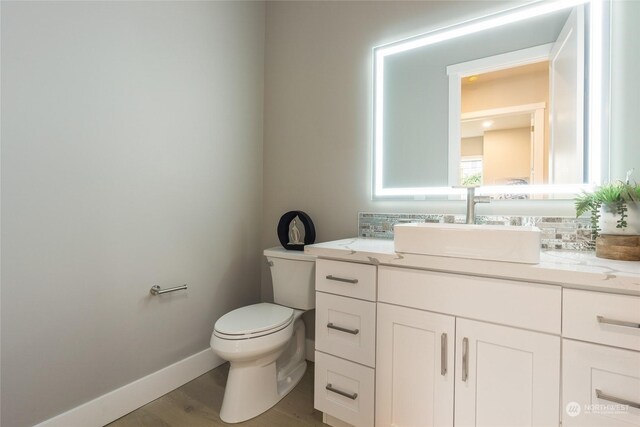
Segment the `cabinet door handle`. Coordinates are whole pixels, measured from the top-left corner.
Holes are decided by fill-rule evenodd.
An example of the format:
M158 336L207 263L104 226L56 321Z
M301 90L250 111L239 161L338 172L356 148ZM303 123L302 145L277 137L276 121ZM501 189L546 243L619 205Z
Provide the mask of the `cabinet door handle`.
M350 393L337 389L332 386L332 384L328 383L325 388L327 390L340 395L348 398L352 400L356 399L358 395L357 393Z
M447 374L447 357L448 359L447 352L448 354L447 347L447 334L442 332L441 337L441 375L444 376Z
M462 359L462 381L466 382L468 380L469 368L469 342L468 338L464 337L462 343L463 350Z
M337 326L332 323L328 323L326 327L332 329L351 334L356 335L359 333L359 329L350 329Z
M600 399L624 405L627 405L634 408L640 409L640 403L617 397L603 393L600 389L595 389L597 398Z
M326 278L326 279L336 281L348 283L352 284L356 284L358 283L358 279L345 278L331 275L327 275Z
M625 321L606 318L602 316L598 315L596 320L600 323L615 325L620 326L633 328L635 329L640 328L640 323Z

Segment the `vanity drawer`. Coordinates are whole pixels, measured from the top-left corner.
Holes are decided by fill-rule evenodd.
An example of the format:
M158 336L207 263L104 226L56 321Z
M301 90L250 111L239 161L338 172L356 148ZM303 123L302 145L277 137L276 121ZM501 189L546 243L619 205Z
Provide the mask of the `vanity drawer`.
M375 366L376 303L318 292L316 292L316 348L321 351L351 360L371 367Z
M572 338L640 351L640 297L567 289L563 290L563 337Z
M464 317L560 335L561 330L562 289L558 286L546 285L489 278L420 270L411 270L392 267L380 266L378 269L379 279L378 301L383 302Z
M640 426L640 409L632 405L640 405L640 353L606 346L563 339L563 394L563 426L590 427L621 427Z
M376 301L376 266L372 265L338 261L318 259L316 263L316 290L341 295L372 301Z
M357 427L371 427L374 423L374 370L370 368L316 351L315 356L314 399L314 407L319 410L342 421Z

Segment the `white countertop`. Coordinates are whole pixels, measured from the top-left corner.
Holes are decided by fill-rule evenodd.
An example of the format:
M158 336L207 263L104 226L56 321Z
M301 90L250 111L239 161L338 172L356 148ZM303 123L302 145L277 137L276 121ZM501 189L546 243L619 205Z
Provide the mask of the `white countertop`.
M351 238L305 246L305 252L319 257L383 265L424 269L455 273L559 285L566 287L636 295L640 295L640 261L618 261L596 258L594 252L550 251L542 251L539 264L525 264L412 254L394 252L394 240L362 238Z

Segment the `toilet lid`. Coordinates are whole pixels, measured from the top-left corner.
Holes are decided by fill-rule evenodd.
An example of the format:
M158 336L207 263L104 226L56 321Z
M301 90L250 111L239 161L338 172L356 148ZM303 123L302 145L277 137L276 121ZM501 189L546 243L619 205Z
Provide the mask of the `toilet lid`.
M216 332L227 335L250 335L267 332L276 329L281 328L291 322L295 313L292 308L282 306L268 303L260 303L239 308L232 311L222 316L215 324L214 328Z

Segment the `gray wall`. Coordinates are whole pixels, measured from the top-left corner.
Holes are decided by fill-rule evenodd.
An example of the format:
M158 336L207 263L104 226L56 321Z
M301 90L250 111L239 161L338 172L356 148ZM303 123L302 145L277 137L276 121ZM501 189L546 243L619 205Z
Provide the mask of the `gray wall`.
M343 2L320 1L288 2L267 2L267 28L265 50L265 98L263 247L272 246L278 242L276 228L279 217L288 210L298 209L307 212L315 222L318 242L355 236L357 232L357 215L359 211L463 213L463 202L427 202L371 201L373 47L385 44L477 16L485 12L503 9L508 2L421 1ZM272 298L270 277L267 269L262 267L263 299ZM519 205L514 209L507 205L511 213L537 213L541 208ZM500 210L501 202L477 208L480 214Z
M423 2L268 2L265 75L264 189L263 246L277 244L276 225L281 214L292 209L305 210L315 221L318 241L352 237L357 234L357 215L358 211L387 212L464 213L464 202L412 201L371 201L372 83L372 48L504 7L504 2L427 1ZM637 140L639 122L635 117L640 96L627 96L638 93L640 85L635 76L640 72L637 19L640 1L616 1L614 13L614 79L618 77L612 92L613 113L612 176L621 176L618 172L635 164L640 179L640 145ZM477 207L479 214L551 215L571 216L576 213L570 200L550 201L503 201ZM270 281L267 270L263 268L263 297L271 298Z
M264 62L264 3L240 2L2 2L2 332L2 426L20 427L37 423L207 348L214 321L227 310L258 300L261 256L263 70ZM151 284L168 285L189 284L189 290L160 298L147 295Z

